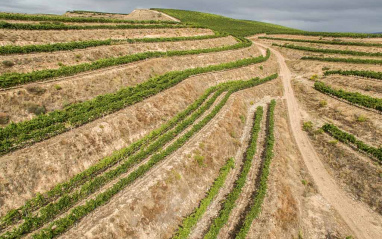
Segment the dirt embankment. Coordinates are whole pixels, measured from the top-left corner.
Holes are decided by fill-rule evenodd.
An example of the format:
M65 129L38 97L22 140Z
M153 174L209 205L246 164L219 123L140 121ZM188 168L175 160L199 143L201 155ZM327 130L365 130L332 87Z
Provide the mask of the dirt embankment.
M130 22L123 23L125 22L120 23L106 22L107 23L99 22L60 22L60 24L67 25L87 26L98 25L138 25L148 25L159 24L157 23L128 23ZM3 20L9 23L14 23L31 24L35 25L36 24L42 24L38 21L34 21L20 20L10 20L6 19L8 20ZM56 23L56 21L52 21L50 22ZM49 22L48 20L47 22Z
M309 140L306 134L302 131L301 124L304 119L301 115L303 112L305 117L306 113L300 109L290 81L292 80L292 75L287 65L286 65L284 57L275 49L270 50L277 56L280 67L280 74L283 81L284 90L285 94L292 133L306 165L318 189L323 196L333 207L351 229L355 236L362 238L373 238L378 237L382 229L382 220L379 214L373 212L365 205L361 202L355 201L346 193L343 190L333 179L325 167L324 163L321 161L312 144ZM263 46L263 44L257 43L256 44ZM308 97L304 95L306 99Z
M34 105L44 106L49 111L59 109L72 103L84 101L91 99L98 95L115 92L124 87L131 86L141 83L152 77L158 76L170 71L180 70L211 65L239 60L243 58L260 55L257 47L253 47L236 50L202 54L198 55L167 57L161 58L151 59L134 63L78 74L74 76L61 78L63 80L48 82L43 82L19 87L21 88L12 89L0 92L0 99L1 111L9 115L11 120L15 122L33 118L34 116L28 109ZM265 67L264 71L268 71L270 67Z
M337 89L341 89L352 92L358 92L362 94L377 98L382 98L382 81L373 79L369 79L361 77L351 76L331 75L324 77L319 77L319 80L327 84L332 86Z
M331 41L335 40L339 41L337 40L352 42L357 42L376 43L382 43L382 38L359 38L339 37L329 37L313 36L293 35L287 35L277 34L275 35L267 35L267 37L282 38L298 39L315 40Z
M267 70L261 71L258 64L243 68L191 77L174 87L135 105L71 131L29 147L6 155L1 157L1 190L2 212L20 205L27 199L37 192L43 192L55 185L82 171L102 158L140 138L151 130L157 127L183 109L203 93L205 89L219 82L251 78L257 76L264 76L273 73Z
M227 37L217 38L211 39L170 42L137 43L132 44L128 43L123 43L116 45L100 46L77 50L65 51L60 51L49 53L44 53L22 54L2 56L2 60L12 61L15 65L11 67L8 67L2 64L0 66L0 73L16 72L21 73L29 72L39 70L52 69L56 69L63 65L67 66L80 64L83 63L90 63L96 60L104 58L116 57L150 51L165 51L186 50L203 49L219 47L236 44L237 42L233 37L229 36Z
M180 37L208 35L213 35L214 33L210 29L190 28L175 28L171 29L107 29L85 30L49 30L45 31L41 30L0 30L0 46L5 45L19 45L42 44L73 41L98 40L115 39L138 38L149 37L153 38L164 37Z
M313 52L301 50L293 49L291 49L283 47L273 46L274 47L285 56L289 59L292 60L299 60L303 57L314 57L335 58L349 58L364 59L368 59L381 60L381 57L373 56L361 56L345 54L337 54L327 53ZM267 41L261 41L261 43L271 46L272 44L271 42ZM294 45L298 45L300 44L296 44ZM332 62L329 63L332 64ZM302 60L305 61L307 60Z
M302 80L293 80L293 86L302 109L311 116L303 120L312 120L320 125L321 125L325 122L332 122L342 129L353 134L364 142L377 147L382 144L382 115L380 114L356 107L344 102L335 99L327 95L321 93L317 91L301 79ZM325 106L321 104L324 102Z
M69 17L83 17L104 18L118 19L125 20L149 20L170 21L176 21L178 22L179 20L168 15L154 10L144 9L135 9L129 14L107 13L87 12L79 13L71 12L67 12L63 15Z
M309 175L308 171L302 160L291 133L289 127L285 101L278 100L275 109L275 139L274 156L271 163L267 194L262 206L262 210L259 218L255 219L248 234L248 238L296 238L300 235L304 238L332 238L336 236L340 239L352 234L349 229L340 218L336 212L319 193L314 185L313 179Z
M288 44L292 45L301 46L320 49L330 49L335 50L352 51L367 52L380 53L382 52L382 48L376 47L361 46L345 45L339 45L323 44L304 42L295 42L289 41L277 40L261 39L261 41L265 43L270 44L274 43L280 45ZM348 55L350 56L348 57L358 57L356 56Z
M87 238L133 237L154 238L170 238L183 218L192 212L204 195L217 175L219 169L230 156L234 156L240 145L238 140L241 136L244 125L240 117L246 115L251 101L255 102L267 95L275 96L281 94L279 86L280 81L276 80L257 87L233 94L220 113L200 132L190 141L187 147L183 147L167 159L167 163L148 177L121 192L107 205L95 211L93 215L82 220L77 227L71 229L68 233L63 235L62 238L70 238L75 235ZM204 156L204 166L199 166L193 158L195 154Z

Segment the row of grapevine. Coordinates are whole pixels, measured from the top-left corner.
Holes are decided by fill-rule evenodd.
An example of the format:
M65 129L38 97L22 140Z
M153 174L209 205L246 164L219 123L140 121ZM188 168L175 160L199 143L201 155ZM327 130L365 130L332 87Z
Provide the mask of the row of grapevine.
M382 64L382 60L370 59L366 59L348 58L340 58L324 57L306 56L305 56L300 59L302 60L311 60L329 62L340 62L356 64L371 64L380 65Z
M215 238L218 236L219 232L228 220L230 214L232 210L236 205L236 201L239 197L247 179L247 176L250 170L254 156L256 152L257 146L257 141L260 129L261 122L263 113L263 109L260 105L256 110L254 122L251 134L251 138L247 150L245 154L243 165L241 169L240 173L238 177L234 183L234 187L230 193L226 197L222 204L222 208L220 211L218 216L213 221L204 238L209 239Z
M371 96L364 95L357 92L348 92L341 89L339 90L334 89L322 82L318 81L316 81L314 85L314 88L319 91L323 93L337 97L341 99L343 99L353 104L355 104L369 108L375 109L382 112L382 99L370 97Z
M296 50L300 50L305 51L322 53L337 54L353 55L358 56L372 56L381 57L382 55L382 53L380 52L363 52L346 50L326 49L315 48L302 46L299 46L291 44L287 44L281 45L273 43L272 46L275 46L287 48Z
M14 13L0 13L0 19L10 20L14 20L37 21L43 21L66 22L87 22L110 23L118 23L141 24L152 24L156 23L169 24L179 24L179 22L171 21L162 21L148 20L144 21L130 20L126 20L107 18L93 18L81 17L68 17L56 15L33 15Z
M29 45L22 46L10 45L0 46L0 55L18 54L22 54L42 52L66 51L70 50L81 49L92 47L107 45L111 45L129 43L141 43L164 42L189 41L192 40L200 40L217 38L227 36L226 34L215 32L215 35L196 36L186 37L154 38L123 39L94 40L82 41L65 42L61 43L45 44Z
M376 158L382 163L382 148L376 148L372 146L370 146L359 140L353 135L348 133L341 130L333 124L327 124L329 123L322 125L322 129L327 133L336 139L346 144L352 145L357 147L357 149L375 157Z
M32 207L24 207L22 212L19 212L23 218L28 218L28 221L25 221L19 225L6 235L9 237L15 237L23 235L39 228L47 222L53 219L58 215L63 213L77 203L82 200L88 197L104 186L108 183L125 173L134 166L141 162L152 154L161 150L164 145L172 140L198 119L205 111L209 109L216 100L218 96L227 90L228 86L222 87L220 86L214 95L208 100L206 104L197 109L187 118L180 122L172 129L165 133L164 132L155 140L145 147L143 147L129 156L119 160L120 164L116 167L97 176L94 175L83 182L78 184L79 188L71 187L64 191L55 191L55 197L44 197L44 202L40 201L41 203L31 210L24 210ZM39 210L37 214L33 211ZM18 220L13 220L14 224ZM29 221L33 221L32 225Z
M270 55L269 49L266 56L253 57L232 62L178 71L170 72L160 76L152 78L145 82L132 87L127 87L120 90L116 93L101 95L91 100L71 105L61 110L57 110L49 113L41 115L31 120L18 123L12 123L5 127L0 129L0 152L3 154L29 143L37 142L79 126L136 103L176 85L185 79L193 75L209 72L237 68L266 61Z
M203 198L196 209L188 216L183 220L178 230L172 238L176 239L187 238L189 235L192 229L207 210L208 207L211 203L218 193L220 189L224 184L227 176L231 169L235 167L234 159L230 157L227 161L225 165L221 168L218 176L215 180L212 186L208 191L205 198Z
M204 53L218 52L242 48L250 46L252 42L243 38L237 38L238 43L233 45L205 49L185 50L169 51L165 52L157 51L153 51L140 53L118 57L103 58L90 63L85 63L69 66L63 66L57 69L48 69L30 72L28 73L5 73L0 76L0 88L6 88L32 82L41 81L57 77L70 76L83 72L95 70L103 68L135 62L151 58L173 56L194 55Z
M93 199L89 199L83 204L72 208L69 213L50 223L48 226L32 235L33 238L52 238L61 234L71 227L81 219L99 207L106 203L116 194L134 182L136 179L141 177L153 167L182 146L194 135L198 132L220 111L227 101L231 94L237 91L258 85L276 78L277 74L261 79L255 79L248 81L240 81L234 84L231 84L226 95L224 97L219 103L203 120L192 126L191 130L187 132L166 148L153 155L148 162L140 166L126 177L121 179L110 188L100 193ZM24 227L27 229L35 225L39 225L40 221L37 219L27 218L23 224L24 226L2 235L0 238L16 238L20 237L20 232L23 232ZM53 206L50 210L54 210ZM45 215L49 215L48 211Z
M260 179L259 183L253 202L252 202L249 210L245 216L243 224L235 238L241 239L245 239L253 221L258 216L261 211L261 207L265 197L267 190L267 182L270 169L270 164L273 157L273 149L275 140L274 135L274 110L276 105L276 101L272 100L269 107L268 114L268 121L265 151L265 155L263 161L262 167L260 173Z
M266 37L257 37L260 39L275 40L286 41L295 42L299 42L314 43L319 44L338 45L346 45L357 46L376 47L382 47L382 44L380 43L373 43L361 42L357 42L341 41L343 40L338 41L334 40L330 41L324 40L316 40L296 39L286 38Z
M358 76L362 77L375 79L382 80L382 72L369 71L355 70L333 70L329 71L325 71L324 74L325 76L335 74L343 75L348 76Z
M144 25L140 24L114 25L77 25L51 24L33 24L15 23L11 23L3 21L0 21L0 29L24 30L83 30L106 29L159 29L182 28L204 28L200 26L178 24L154 24Z
M29 200L22 206L16 209L11 210L4 216L0 218L0 230L17 222L25 215L27 215L35 211L62 196L63 195L72 191L77 187L81 185L120 162L124 159L136 153L140 150L146 148L160 136L164 134L184 120L192 113L201 106L210 95L218 90L222 86L210 87L206 92L183 111L157 129L152 131L148 135L126 147L113 153L113 155L104 158L94 165L65 182L59 184L46 193L37 195L33 198Z
M369 33L356 33L336 32L320 32L300 31L277 31L279 32L271 33L272 34L280 34L297 35L312 36L331 37L340 37L359 38L381 38L382 36L382 34L381 33L377 34Z

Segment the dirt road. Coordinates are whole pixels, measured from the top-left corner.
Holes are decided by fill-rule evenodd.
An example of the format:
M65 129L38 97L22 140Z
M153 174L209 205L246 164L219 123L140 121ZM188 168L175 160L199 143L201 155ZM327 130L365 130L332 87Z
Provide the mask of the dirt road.
M292 133L295 139L304 161L317 186L319 191L322 195L341 216L343 219L353 231L355 236L358 238L379 238L382 234L382 217L363 204L350 198L336 183L326 170L323 164L316 153L314 148L310 142L307 135L303 131L301 125L302 120L300 110L290 82L291 78L291 73L285 62L284 58L279 52L274 49L270 48L271 52L276 55L280 68L280 75L282 79L285 97L286 98L289 118ZM268 47L260 43L254 42L255 44L264 47Z

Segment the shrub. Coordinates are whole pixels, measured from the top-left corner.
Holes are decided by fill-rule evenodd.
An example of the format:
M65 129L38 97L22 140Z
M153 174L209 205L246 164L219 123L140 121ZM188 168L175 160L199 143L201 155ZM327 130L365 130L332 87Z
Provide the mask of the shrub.
M240 114L240 119L243 124L244 124L246 120L245 116L241 115Z
M318 79L318 75L316 74L314 75L313 75L308 79L315 81Z
M9 123L10 118L9 115L8 115L5 113L0 112L0 124L5 124Z
M313 128L313 123L310 121L306 121L308 122L304 122L303 125L303 130L308 132L312 132L311 131Z
M330 143L328 144L335 145L338 143L338 140L332 140L328 142Z
M14 62L7 60L5 60L1 63L6 67L11 67L15 65Z
M258 69L263 70L263 66L262 65L258 67L260 68Z
M46 109L45 106L41 106L36 104L29 104L28 108L27 109L28 112L37 115L45 114L46 113Z
M358 115L360 116L357 116L356 120L359 122L364 122L368 120L368 118L367 117L363 115Z
M204 161L205 157L200 155L195 155L194 158L198 164L200 166L204 166Z
M327 105L327 101L325 100L321 100L319 103L320 108L321 107L325 107Z
M59 85L56 85L54 86L56 90L61 90L63 88Z
M37 95L41 95L45 93L46 91L47 90L39 86L29 86L27 87L26 88L27 92L31 94Z

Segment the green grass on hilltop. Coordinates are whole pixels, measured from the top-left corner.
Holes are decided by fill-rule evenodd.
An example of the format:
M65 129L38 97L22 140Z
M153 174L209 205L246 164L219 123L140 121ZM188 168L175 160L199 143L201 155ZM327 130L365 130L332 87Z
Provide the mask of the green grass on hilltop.
M193 11L170 9L157 9L153 9L164 13L174 17L178 19L183 23L187 23L204 26L216 31L228 33L235 36L239 36L243 37L261 33L298 32L303 32L300 30L294 29L278 25L273 24L254 21L244 20L239 20L213 14Z
M192 24L209 28L216 31L228 33L235 36L244 37L260 33L275 34L282 34L303 35L312 36L335 37L367 38L371 38L382 37L382 34L357 33L339 32L317 32L305 31L286 27L274 24L255 21L234 19L214 14L183 10L171 9L160 9L154 8L151 10L156 10L177 18L183 23Z

